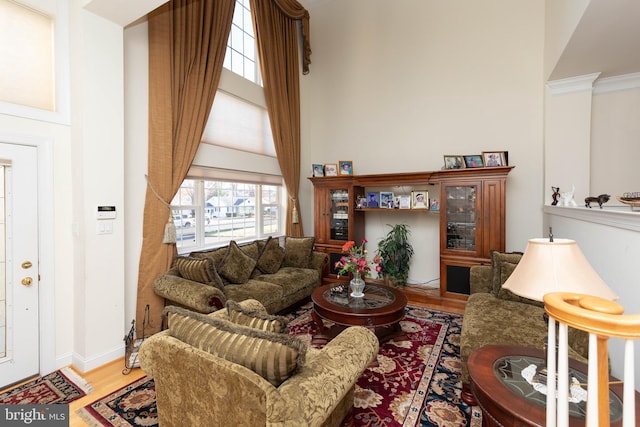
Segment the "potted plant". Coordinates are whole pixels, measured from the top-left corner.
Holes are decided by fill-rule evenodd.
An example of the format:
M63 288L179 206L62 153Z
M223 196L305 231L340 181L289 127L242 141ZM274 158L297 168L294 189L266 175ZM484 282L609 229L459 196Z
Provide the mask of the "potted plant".
M395 287L404 287L407 283L409 272L409 264L414 252L413 248L408 239L410 232L408 225L402 224L391 225L386 224L392 228L383 239L378 242L378 254L381 260L380 265L381 268L378 277L386 277Z

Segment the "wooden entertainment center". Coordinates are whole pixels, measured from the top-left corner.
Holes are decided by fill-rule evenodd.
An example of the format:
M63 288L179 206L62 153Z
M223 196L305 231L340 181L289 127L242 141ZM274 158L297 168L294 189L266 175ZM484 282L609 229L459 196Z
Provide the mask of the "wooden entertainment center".
M329 274L322 279L326 283L348 279L338 277L334 266L343 254L342 247L346 241L352 240L358 243L363 239L367 212L385 210L389 212L414 212L418 215L440 215L440 293L434 298L464 302L469 294L469 270L472 265L490 264L490 250L505 251L505 215L506 179L513 166L505 166L402 173L359 175L349 175L309 178L314 186L314 229L316 250L326 252L330 258ZM412 187L418 189L430 185L439 185L439 208L437 212L427 209L394 209L357 207L358 200L366 197L367 189L376 188Z

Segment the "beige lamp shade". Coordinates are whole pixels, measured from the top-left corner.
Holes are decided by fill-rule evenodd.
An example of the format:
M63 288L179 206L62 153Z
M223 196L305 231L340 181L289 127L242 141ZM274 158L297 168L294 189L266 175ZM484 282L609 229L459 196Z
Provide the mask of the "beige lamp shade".
M502 287L520 296L539 301L543 301L543 295L552 292L572 292L596 296L613 301L618 297L604 282L589 264L575 241L567 239L541 239L530 239L524 254L511 275Z

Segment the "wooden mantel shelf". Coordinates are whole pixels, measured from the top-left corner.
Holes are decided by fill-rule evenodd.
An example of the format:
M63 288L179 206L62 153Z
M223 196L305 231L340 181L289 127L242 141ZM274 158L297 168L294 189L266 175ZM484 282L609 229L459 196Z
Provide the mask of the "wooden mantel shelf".
M349 176L345 175L328 177L315 177L309 178L312 182L319 181L325 181L351 179L351 183L356 186L369 187L400 186L413 186L437 184L442 180L454 176L458 178L471 177L475 177L479 175L488 176L503 176L508 174L515 166L505 166L503 167L488 167L476 168L454 169L433 171L411 172L378 174L356 175Z

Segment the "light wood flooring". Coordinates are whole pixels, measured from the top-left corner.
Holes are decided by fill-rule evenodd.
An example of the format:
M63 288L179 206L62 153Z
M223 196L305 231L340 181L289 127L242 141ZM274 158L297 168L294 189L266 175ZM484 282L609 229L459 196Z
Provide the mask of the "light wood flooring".
M122 372L124 368L124 359L119 359L93 370L85 373L77 372L95 388L93 392L69 404L70 418L69 427L85 427L86 423L75 413L76 410L85 406L145 376L144 372L139 368L132 369L129 374L125 375ZM409 304L456 313L463 314L464 310L464 304L456 301L445 301L437 302L435 296L437 296L437 289L424 291L423 289L415 290L405 288Z

